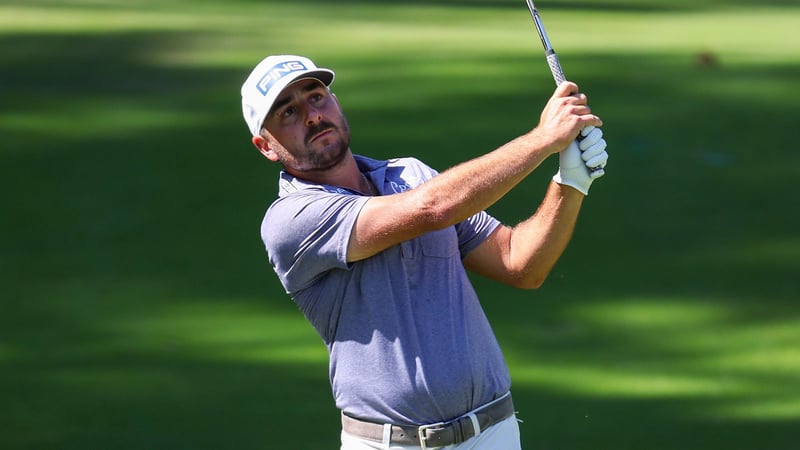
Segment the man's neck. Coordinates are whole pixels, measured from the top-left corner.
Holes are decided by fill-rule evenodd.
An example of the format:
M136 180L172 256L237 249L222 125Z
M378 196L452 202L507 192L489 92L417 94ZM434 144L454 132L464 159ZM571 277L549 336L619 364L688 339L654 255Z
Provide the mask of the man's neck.
M340 187L358 191L364 191L364 181L355 159L349 148L346 154L339 163L331 167L322 170L306 171L298 171L285 169L287 173L297 178L317 184L322 184Z

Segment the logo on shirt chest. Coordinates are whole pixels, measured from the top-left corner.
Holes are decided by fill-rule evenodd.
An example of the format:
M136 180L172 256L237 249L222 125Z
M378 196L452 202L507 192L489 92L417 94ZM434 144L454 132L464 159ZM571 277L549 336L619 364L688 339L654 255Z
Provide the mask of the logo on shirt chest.
M401 193L411 189L413 187L407 183L405 183L401 184L394 181L390 181L391 189L392 189L394 193Z

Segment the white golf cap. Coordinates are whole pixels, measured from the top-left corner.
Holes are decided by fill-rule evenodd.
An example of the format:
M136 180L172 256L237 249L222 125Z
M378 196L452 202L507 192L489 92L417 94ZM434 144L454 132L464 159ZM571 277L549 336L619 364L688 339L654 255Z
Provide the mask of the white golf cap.
M253 136L259 135L263 123L273 104L283 89L293 82L298 80L311 78L316 79L328 86L332 83L335 75L333 71L325 68L318 68L309 58L293 55L273 55L265 58L255 67L243 84L241 89L243 114L245 121Z

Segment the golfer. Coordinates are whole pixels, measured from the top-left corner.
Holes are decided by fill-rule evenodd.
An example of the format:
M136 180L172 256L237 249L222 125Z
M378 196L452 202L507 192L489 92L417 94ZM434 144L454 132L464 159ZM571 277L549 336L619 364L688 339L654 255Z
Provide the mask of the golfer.
M495 150L439 173L415 158L405 157L381 161L354 154L350 147L350 130L341 106L330 88L335 73L301 56L281 55L264 58L254 69L241 88L244 119L252 135L252 143L268 160L281 164L278 197L267 210L260 230L269 260L286 291L326 343L330 358L329 373L335 404L342 412L341 450L429 448L506 450L521 449L519 430L510 393L511 381L501 350L467 275L467 271L523 289L539 288L569 242L582 204L593 180L587 167L605 166L607 155L599 127L575 143L584 128L603 125L573 82L561 83L545 106L536 127ZM484 211L518 184L548 157L558 152L561 164L534 215L516 226L506 226Z

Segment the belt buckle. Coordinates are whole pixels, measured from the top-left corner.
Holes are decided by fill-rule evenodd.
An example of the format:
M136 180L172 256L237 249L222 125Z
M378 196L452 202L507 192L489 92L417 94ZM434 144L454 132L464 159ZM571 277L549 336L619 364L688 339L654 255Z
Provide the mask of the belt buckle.
M430 429L437 428L442 429L446 424L443 422L427 425L423 425L418 427L418 435L420 443L421 450L427 450L427 438L428 440L427 431Z

